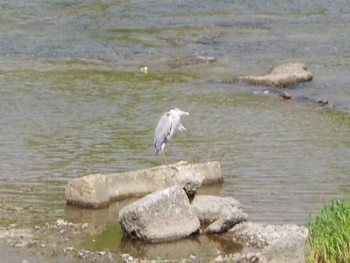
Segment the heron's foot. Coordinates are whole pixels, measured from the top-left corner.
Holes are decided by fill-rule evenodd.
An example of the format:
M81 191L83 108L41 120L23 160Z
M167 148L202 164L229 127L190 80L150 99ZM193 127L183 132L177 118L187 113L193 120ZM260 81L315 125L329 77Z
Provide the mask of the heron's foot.
M178 168L184 165L190 164L190 162L189 161L185 161L184 160L171 164L166 164L169 168L176 169L174 170L180 171L180 168Z
M166 164L168 168L175 169L178 173L180 171L178 167L177 166L179 165L175 164Z

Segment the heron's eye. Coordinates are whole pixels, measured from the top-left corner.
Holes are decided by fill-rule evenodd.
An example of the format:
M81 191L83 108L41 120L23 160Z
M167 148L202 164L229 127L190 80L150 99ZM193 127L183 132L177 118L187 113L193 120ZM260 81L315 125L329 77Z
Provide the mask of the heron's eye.
M166 116L169 117L170 115L170 113L167 113Z

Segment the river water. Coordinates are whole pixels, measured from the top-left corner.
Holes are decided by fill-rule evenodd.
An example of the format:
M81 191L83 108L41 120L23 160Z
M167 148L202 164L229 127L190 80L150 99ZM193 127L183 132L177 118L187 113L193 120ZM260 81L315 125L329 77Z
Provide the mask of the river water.
M68 181L87 174L121 172L160 165L161 160L153 154L152 146L154 129L161 114L174 106L190 112L190 116L182 118L186 132L176 134L167 148L169 162L184 159L194 162L220 161L224 177L223 185L215 188L216 194L238 198L252 221L304 224L316 215L321 206L337 198L349 198L350 190L350 109L350 5L345 1L186 1L30 0L2 0L0 4L0 124L0 216L2 225L15 222L21 225L32 225L69 217L71 212L65 207L64 188ZM220 80L247 74L265 74L272 66L285 62L304 62L314 75L313 81L302 86L288 91L292 94L327 99L332 109L328 110L306 103L283 100L275 96L253 94L254 88L238 84L221 84ZM217 58L217 63L190 65L175 68L171 66L184 57L211 56ZM148 75L139 71L141 65L148 65Z

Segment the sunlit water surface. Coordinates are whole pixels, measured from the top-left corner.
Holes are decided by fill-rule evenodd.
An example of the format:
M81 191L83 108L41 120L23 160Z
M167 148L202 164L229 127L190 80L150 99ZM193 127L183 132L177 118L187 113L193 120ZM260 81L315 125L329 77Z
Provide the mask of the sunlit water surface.
M201 1L199 5L185 1L36 1L2 1L0 5L0 124L0 218L3 225L13 222L25 225L32 225L63 218L84 222L84 212L65 207L64 188L68 181L87 174L121 172L151 167L160 164L161 160L153 154L152 146L154 129L161 114L173 106L190 112L190 116L182 119L187 132L176 133L167 149L169 162L184 159L194 162L220 161L225 182L211 191L216 194L238 198L252 221L304 224L316 215L321 206L337 198L348 198L350 193L350 115L349 71L350 67L350 9L347 3L314 1L311 5L300 1L259 2ZM327 99L334 110L328 110L302 102L285 101L275 96L253 94L254 88L239 84L231 85L218 82L242 74L261 74L267 72L272 66L282 62L305 62L313 73L315 80L299 88L288 91L293 94ZM215 56L217 63L171 68L171 63L186 56ZM106 227L116 222L117 215L107 216ZM148 65L149 74L140 73L139 66Z

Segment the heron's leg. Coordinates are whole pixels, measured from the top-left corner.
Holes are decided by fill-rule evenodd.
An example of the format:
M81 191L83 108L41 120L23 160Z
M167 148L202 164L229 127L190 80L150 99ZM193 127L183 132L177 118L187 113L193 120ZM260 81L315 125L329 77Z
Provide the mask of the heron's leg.
M162 164L167 166L172 169L175 169L176 171L180 171L179 170L176 165L177 164L169 164L166 159L164 151L165 150L161 151L162 159Z
M166 159L164 151L165 150L161 151L162 159L162 163L168 167L172 169L176 169L174 170L178 171L180 170L176 167L177 166L173 164L169 164Z
M167 165L167 160L166 160L164 151L161 152L162 156L162 163Z

